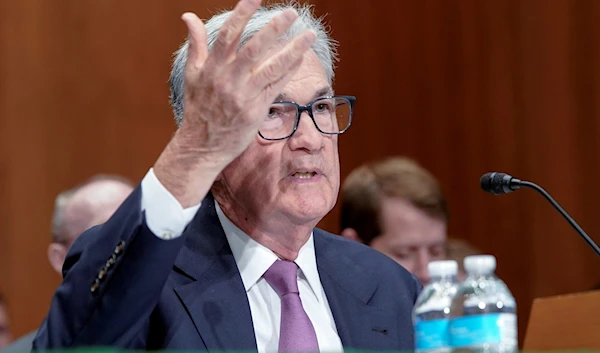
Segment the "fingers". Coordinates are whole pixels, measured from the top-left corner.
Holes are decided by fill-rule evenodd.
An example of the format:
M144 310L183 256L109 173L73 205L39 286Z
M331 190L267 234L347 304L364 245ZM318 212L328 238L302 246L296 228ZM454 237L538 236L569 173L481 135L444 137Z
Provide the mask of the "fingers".
M316 38L316 32L309 30L304 32L289 43L280 51L273 55L265 62L256 69L253 75L251 85L257 89L262 90L273 85L289 75L289 71L302 59L304 54L310 49Z
M303 57L300 57L295 63L291 64L285 74L278 79L267 86L263 90L264 94L263 94L265 101L270 105L277 95L280 94L288 83L293 77L296 73L300 67L303 61Z
M201 20L193 13L184 13L181 19L185 22L188 29L188 42L189 40L186 67L196 71L200 69L204 63L208 55L206 32L205 28Z
M235 54L239 45L240 38L244 28L251 17L256 11L260 5L261 0L240 0L235 7L220 30L212 49L212 52L216 61L221 62L228 62Z
M295 9L290 8L279 14L270 21L268 25L251 38L241 49L237 55L235 65L235 70L238 72L250 71L250 69L260 61L277 40L294 22L299 17Z

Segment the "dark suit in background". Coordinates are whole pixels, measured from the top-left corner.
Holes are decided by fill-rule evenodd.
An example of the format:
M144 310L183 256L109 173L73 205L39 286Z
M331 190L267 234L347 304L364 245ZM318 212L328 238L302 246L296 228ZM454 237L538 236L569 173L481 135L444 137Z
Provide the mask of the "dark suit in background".
M141 206L141 190L139 186L108 222L85 233L75 242L65 263L64 281L55 293L50 310L34 342L34 349L55 349L88 346L109 346L131 349L210 350L257 350L248 299L235 261L216 213L212 196L208 195L198 212L181 237L170 240L160 240L147 228ZM360 244L315 228L314 237L318 271L344 348L375 350L413 350L411 311L421 286L412 275L387 257Z

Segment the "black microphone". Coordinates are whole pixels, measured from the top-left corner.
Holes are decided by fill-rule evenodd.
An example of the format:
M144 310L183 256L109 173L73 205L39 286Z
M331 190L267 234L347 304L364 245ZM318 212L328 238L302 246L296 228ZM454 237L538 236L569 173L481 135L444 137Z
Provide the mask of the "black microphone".
M532 189L538 192L548 200L560 213L575 230L592 249L600 257L600 249L598 246L575 221L543 188L532 182L527 181L523 181L505 173L491 172L483 175L480 180L480 185L483 190L494 195L504 194L512 192L523 187Z

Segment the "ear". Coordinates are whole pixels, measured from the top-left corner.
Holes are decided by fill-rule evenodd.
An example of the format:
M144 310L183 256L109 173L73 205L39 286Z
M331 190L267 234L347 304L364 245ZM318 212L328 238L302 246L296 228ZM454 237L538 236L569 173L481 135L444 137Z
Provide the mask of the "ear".
M352 228L345 228L341 233L340 235L345 238L348 239L353 240L358 242L363 243L362 241L355 230Z
M48 259L52 267L56 272L62 276L62 267L68 250L64 245L56 243L51 243L48 247L47 256L48 254Z

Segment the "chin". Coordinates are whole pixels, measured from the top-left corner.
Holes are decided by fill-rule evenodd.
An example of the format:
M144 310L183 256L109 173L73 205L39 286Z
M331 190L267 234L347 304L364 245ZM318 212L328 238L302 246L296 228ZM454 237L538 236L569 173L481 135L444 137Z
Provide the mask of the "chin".
M310 195L300 195L289 202L287 206L288 212L292 217L302 222L314 222L318 223L333 207L335 204L322 194L316 195Z

